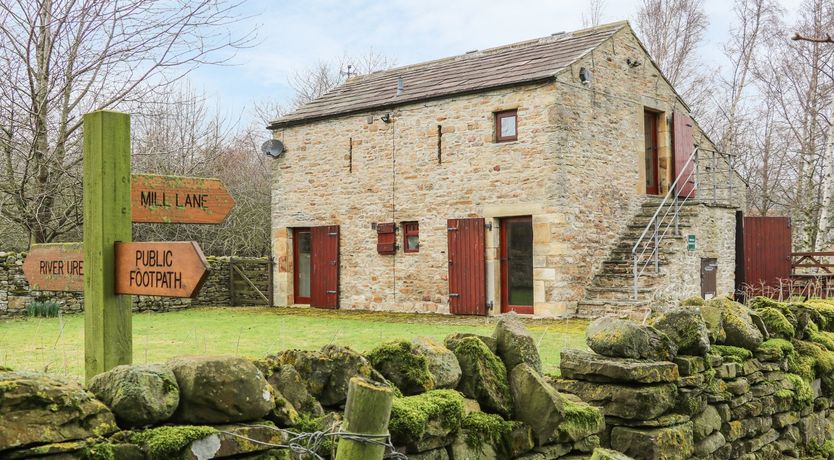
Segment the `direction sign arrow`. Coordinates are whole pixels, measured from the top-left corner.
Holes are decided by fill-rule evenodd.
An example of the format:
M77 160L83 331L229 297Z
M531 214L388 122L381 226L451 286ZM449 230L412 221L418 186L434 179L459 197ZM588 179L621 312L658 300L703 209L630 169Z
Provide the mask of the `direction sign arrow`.
M115 290L117 294L126 294L175 297L195 297L208 274L208 264L197 242L126 242L116 243L115 250L116 283Z
M32 290L53 291L63 291L82 292L84 287L83 266L83 243L65 243L33 244L22 266L25 278Z
M236 203L220 179L138 174L131 176L131 197L132 221L139 223L175 223L198 224L215 224L223 222Z

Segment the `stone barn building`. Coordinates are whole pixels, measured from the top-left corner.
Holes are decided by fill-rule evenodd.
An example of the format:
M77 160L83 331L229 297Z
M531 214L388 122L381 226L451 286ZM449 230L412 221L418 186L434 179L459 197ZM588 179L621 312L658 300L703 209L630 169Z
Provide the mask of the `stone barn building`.
M737 213L742 207L744 187L723 153L718 153L689 114L689 108L659 70L625 21L356 77L268 126L286 150L274 163L272 234L275 263L274 296L276 305L308 304L317 307L487 315L510 311L545 317L622 313L638 307L655 306L700 293L709 296L733 291Z

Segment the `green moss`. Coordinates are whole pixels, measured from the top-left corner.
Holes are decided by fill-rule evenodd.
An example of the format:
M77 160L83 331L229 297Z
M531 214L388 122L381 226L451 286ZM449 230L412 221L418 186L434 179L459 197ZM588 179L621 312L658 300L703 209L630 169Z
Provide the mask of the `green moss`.
M710 349L723 357L724 361L728 361L740 363L752 358L752 352L744 348L726 345L713 345Z
M700 306L705 305L705 302L703 298L699 296L693 296L691 297L690 297L680 301L680 306Z
M316 417L306 413L301 413L296 424L293 428L297 433L310 433L326 431L331 431L333 418L330 414ZM316 451L317 455L325 456L334 453L338 442L337 438L331 436L323 439Z
M811 310L817 314L814 320L818 325L821 330L830 330L834 325L834 301L826 299L810 299L800 305L800 306Z
M795 374L786 374L786 378L790 381L793 387L792 390L795 404L798 410L802 408L802 407L809 406L813 403L814 397L814 393L808 382L800 376Z
M778 338L773 338L775 339L770 339L762 343L759 347L761 349L774 350L778 350L781 358L795 352L793 344L787 340Z
M467 445L476 449L486 444L496 445L500 442L503 435L512 429L512 422L506 421L498 415L479 412L473 412L463 418L460 429L464 434Z
M403 340L387 342L377 347L367 354L368 359L374 368L380 372L406 394L414 394L433 389L435 385L434 377L430 373L426 357L415 350L412 343Z
M172 458L190 443L196 440L204 438L217 432L217 429L207 426L163 426L152 428L142 431L132 433L130 437L130 442L142 446L152 459L163 459Z
M81 453L81 458L85 460L115 460L116 458L115 448L110 442L102 442L86 446Z
M821 345L829 350L834 350L834 333L824 331L820 331L818 326L813 322L808 322L808 323L805 329L805 335L810 341Z
M566 433L573 439L586 436L590 434L599 432L604 426L603 416L601 411L597 408L585 403L580 403L565 399L563 405L563 415L564 419L561 423L559 428L562 432Z
M413 439L421 439L425 433L429 421L439 421L444 428L454 431L460 427L464 416L464 409L463 396L455 390L433 390L423 394L394 399L393 403L389 426L389 430L394 440Z
M749 300L748 303L748 307L756 310L766 308L775 308L780 309L786 305L782 302L780 302L770 298L761 296L757 296Z
M756 310L764 322L768 332L773 336L788 339L793 338L795 334L795 329L793 325L781 311L775 308L767 307Z
M506 377L507 371L503 361L499 358L479 339L475 337L465 337L459 341L455 349L455 353L470 357L474 360L482 360L490 374L496 376L502 376ZM495 383L501 387L498 391L509 391L509 387L506 378L498 378Z

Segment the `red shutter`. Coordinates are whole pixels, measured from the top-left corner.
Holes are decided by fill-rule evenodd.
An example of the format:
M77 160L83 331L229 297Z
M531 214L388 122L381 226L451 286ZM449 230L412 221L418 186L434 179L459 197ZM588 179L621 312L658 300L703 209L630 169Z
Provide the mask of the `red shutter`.
M311 228L311 294L310 305L316 307L338 309L339 291L339 226L322 226Z
M396 254L396 227L395 223L377 223L376 227L378 236L377 248L378 254L388 255Z
M679 112L673 112L673 138L675 173L675 178L681 177L677 187L677 193L678 197L684 197L695 198L695 165L694 160L686 164L694 151L693 124L691 120L685 113ZM685 166L686 171L681 176Z
M484 219L480 218L472 219L449 219L447 224L448 230L449 282L449 298L450 310L451 314L468 315L486 315L485 274L485 234Z

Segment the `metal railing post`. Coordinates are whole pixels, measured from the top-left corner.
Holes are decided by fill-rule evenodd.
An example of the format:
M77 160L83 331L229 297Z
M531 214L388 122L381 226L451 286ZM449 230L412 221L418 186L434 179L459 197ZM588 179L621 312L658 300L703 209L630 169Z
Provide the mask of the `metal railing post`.
M674 217L675 231L675 235L678 236L680 235L679 225L680 213L680 203L678 199L677 193L675 193L674 198L674 204L675 208Z
M717 155L713 150L712 155L712 169L711 173L712 191L712 203L714 207L717 203L716 182L717 174L716 170L717 166Z
M633 290L634 300L637 300L638 292L638 264L636 251L632 250L632 255L633 265L632 269L633 273Z
M655 218L654 241L654 255L655 269L658 274L659 272L659 249L660 251L659 245L660 241L659 240L660 236L659 229L659 220Z

